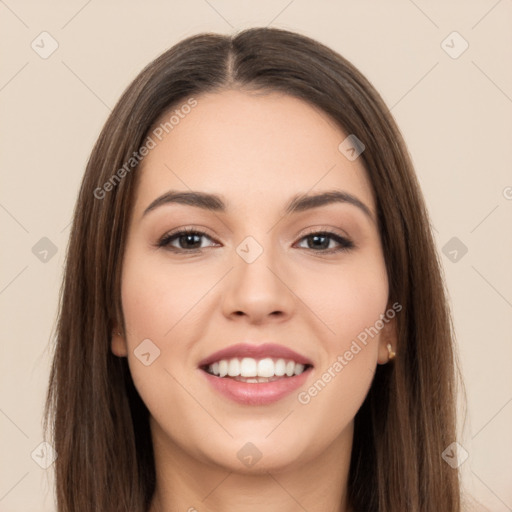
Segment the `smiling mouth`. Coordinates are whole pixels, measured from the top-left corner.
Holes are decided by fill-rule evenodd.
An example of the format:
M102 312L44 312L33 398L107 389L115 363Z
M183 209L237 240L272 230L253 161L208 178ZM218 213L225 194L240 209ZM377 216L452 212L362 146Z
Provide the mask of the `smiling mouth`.
M222 359L211 364L203 366L200 368L209 374L222 379L229 379L247 383L265 383L285 379L289 379L299 375L312 368L312 365L298 363L290 359L276 358L264 358L258 359L247 357L239 358Z

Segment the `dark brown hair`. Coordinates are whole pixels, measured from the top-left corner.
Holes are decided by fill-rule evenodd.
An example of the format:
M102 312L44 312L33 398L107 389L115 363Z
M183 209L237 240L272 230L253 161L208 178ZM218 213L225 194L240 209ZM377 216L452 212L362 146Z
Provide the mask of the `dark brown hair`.
M121 511L142 512L148 510L155 487L155 472L147 409L134 388L126 358L115 357L109 349L114 322L125 330L121 302L121 266L136 184L137 166L129 170L106 193L96 194L144 144L154 123L172 106L203 93L232 88L256 91L277 91L299 98L325 111L347 134L355 134L365 147L362 158L375 193L380 233L389 280L389 305L398 302L403 308L397 319L397 357L391 364L379 365L369 392L356 417L349 481L349 502L356 512L460 512L459 473L442 460L442 451L457 438L455 417L458 370L452 328L440 264L431 233L428 216L412 165L399 131L381 97L356 68L336 52L305 36L279 29L252 28L233 35L201 34L185 39L151 62L127 88L109 117L90 156L76 204L69 243L56 332L56 343L45 412L45 433L51 425L51 443L56 451L56 495L59 512Z

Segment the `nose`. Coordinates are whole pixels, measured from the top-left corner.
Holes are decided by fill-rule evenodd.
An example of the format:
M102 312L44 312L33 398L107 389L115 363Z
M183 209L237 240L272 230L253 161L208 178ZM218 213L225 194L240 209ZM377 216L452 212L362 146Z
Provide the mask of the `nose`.
M269 321L278 322L286 321L293 313L296 303L296 299L291 287L289 272L284 271L284 265L274 257L272 251L265 249L255 261L249 263L235 253L235 268L229 274L223 296L222 304L224 315L232 319L242 317L248 322L254 324L261 324Z

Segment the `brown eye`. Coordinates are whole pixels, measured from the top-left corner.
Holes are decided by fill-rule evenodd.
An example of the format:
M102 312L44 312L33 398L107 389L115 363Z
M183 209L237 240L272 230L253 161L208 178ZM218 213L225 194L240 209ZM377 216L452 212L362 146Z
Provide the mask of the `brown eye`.
M307 247L302 247L304 248L318 252L325 252L330 253L349 250L355 247L354 243L348 239L330 231L320 231L318 232L310 233L302 238L301 240L308 240ZM338 247L330 247L331 241L338 245Z
M182 230L167 234L158 241L157 246L176 252L198 252L207 247L202 245L202 240L205 239L212 241L212 238L205 233L201 231L193 229L182 229ZM302 248L316 252L329 254L352 249L356 246L352 241L333 232L329 231L320 231L310 233L300 239L308 242L306 247L300 247Z
M165 235L158 243L158 247L164 247L177 252L189 252L201 250L203 248L201 242L203 237L204 238L212 239L205 233L200 231L189 229L186 229ZM174 244L177 243L178 247Z

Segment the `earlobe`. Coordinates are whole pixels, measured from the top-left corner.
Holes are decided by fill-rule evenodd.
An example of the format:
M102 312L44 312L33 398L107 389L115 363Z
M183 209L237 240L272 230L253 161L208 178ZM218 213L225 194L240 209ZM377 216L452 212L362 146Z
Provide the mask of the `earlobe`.
M384 326L381 332L379 340L378 359L378 364L385 364L396 357L396 352L397 340L396 317L387 322Z
M111 350L113 354L119 357L127 357L127 348L126 341L122 334L115 328L112 333L111 344Z

